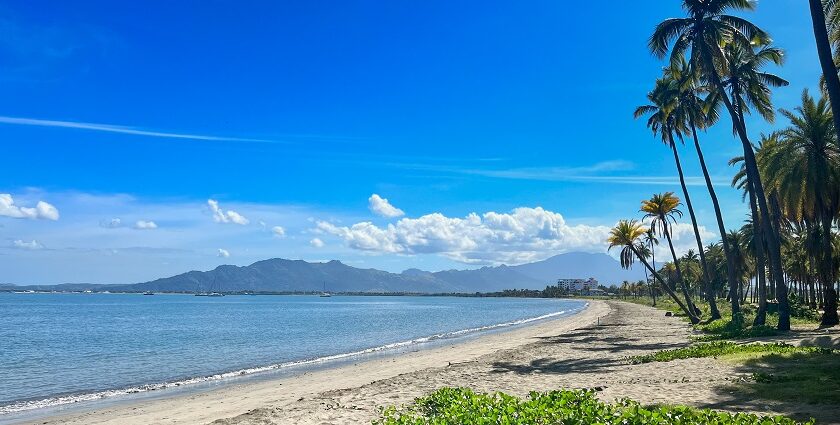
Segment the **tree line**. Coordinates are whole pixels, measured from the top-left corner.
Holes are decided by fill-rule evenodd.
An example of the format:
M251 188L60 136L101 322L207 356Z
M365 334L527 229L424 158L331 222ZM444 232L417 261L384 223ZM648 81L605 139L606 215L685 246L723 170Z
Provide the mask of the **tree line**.
M840 116L831 112L840 109L840 7L835 0L807 0L822 73L819 94L803 90L799 107L776 111L772 101L773 89L790 84L782 77L766 70L769 66L784 64L784 51L773 44L770 34L738 13L754 11L757 2L747 0L681 0L685 16L667 19L657 25L648 41L649 52L666 62L661 76L656 79L645 104L635 109L634 117L645 118L648 129L670 150L679 177L681 195L670 192L658 193L640 202L640 219L620 220L610 233L609 246L620 248L621 267L629 268L637 261L641 262L652 283L649 295L655 298L658 291L672 299L693 323L721 317L717 301L726 298L734 317L740 314L743 302L755 302L759 306L753 325L764 325L770 302L779 313L778 330L790 330L791 303L821 311L821 326L838 325L837 289L840 266L840 147ZM731 130L743 153L729 161L736 169L731 185L742 192L744 201L749 207L749 217L742 226L727 228L702 149L701 133L723 121ZM704 246L691 196L708 196L714 210L720 241ZM703 174L707 194L688 193L679 147L690 142ZM692 228L694 249L678 257L674 244L674 225L684 219L684 209ZM745 117L754 115L774 124L777 113L785 118L771 134L751 135ZM665 261L656 268L656 248L665 249ZM695 300L702 299L708 304L708 312L702 312Z

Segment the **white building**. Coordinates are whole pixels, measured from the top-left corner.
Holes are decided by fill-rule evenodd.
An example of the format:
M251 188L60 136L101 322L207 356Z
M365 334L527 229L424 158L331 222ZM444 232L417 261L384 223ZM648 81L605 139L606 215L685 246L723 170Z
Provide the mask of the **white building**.
M583 279L576 278L572 279L558 279L557 284L560 288L570 292L587 292L592 290L597 289L599 284L597 280L593 278Z

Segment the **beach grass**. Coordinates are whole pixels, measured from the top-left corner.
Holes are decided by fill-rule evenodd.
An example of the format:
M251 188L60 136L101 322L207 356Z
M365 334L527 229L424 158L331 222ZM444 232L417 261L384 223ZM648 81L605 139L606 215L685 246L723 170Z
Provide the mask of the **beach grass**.
M736 391L751 398L758 399L783 401L798 400L811 404L840 404L840 350L818 347L800 347L782 343L762 343L740 344L729 341L718 341L710 343L703 343L683 348L659 351L648 355L637 356L630 359L631 363L665 362L679 359L713 357L735 365L738 371L747 374L749 378L721 388L722 391Z
M594 391L570 390L543 392L531 392L527 398L520 398L502 393L489 394L477 393L465 388L442 388L427 396L416 399L412 405L399 408L393 406L383 409L381 418L372 423L382 425L460 424L583 424L676 424L687 425L700 424L741 425L764 424L794 424L801 423L782 416L764 417L752 414L719 412L706 409L702 410L684 406L643 406L631 400L623 400L613 403L599 401Z

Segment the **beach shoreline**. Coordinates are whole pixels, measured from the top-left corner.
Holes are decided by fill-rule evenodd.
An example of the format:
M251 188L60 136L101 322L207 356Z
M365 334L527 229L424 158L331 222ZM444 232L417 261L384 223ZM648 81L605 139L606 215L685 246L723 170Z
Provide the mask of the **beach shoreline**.
M0 416L1 423L203 423L238 415L268 404L296 399L315 390L324 391L361 383L366 379L381 379L389 373L405 373L447 362L453 363L491 352L493 347L506 346L502 341L517 342L545 332L559 323L588 321L592 315L592 302L580 311L569 315L541 318L533 323L518 324L509 329L492 330L429 346L421 344L390 352L384 351L381 356L363 356L359 359L341 362L275 376L258 376L238 382L218 382L218 384L190 390L188 386L147 393L140 397L105 399L79 406L71 404ZM269 395L275 388L283 388L282 394L275 396ZM321 385L322 381L330 382L337 387ZM148 416L145 412L162 413ZM227 400L239 400L236 404Z

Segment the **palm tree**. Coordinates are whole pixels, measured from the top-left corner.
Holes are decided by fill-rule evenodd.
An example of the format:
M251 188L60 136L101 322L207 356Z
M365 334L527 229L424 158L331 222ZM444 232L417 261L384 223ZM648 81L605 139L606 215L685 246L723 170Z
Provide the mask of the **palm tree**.
M647 125L655 135L661 136L662 141L669 146L672 152L677 169L681 187L691 220L698 249L702 250L702 244L696 218L688 191L677 147L674 139L675 133L681 139L685 129L687 111L680 106L680 94L678 82L669 76L667 70L665 76L657 80L654 89L646 95L651 104L639 106L634 113L635 118L648 115ZM710 297L708 301L712 310L712 317L716 318L720 317L714 297ZM709 284L709 277L703 260L704 278L707 287ZM688 304L693 307L691 301L687 300Z
M809 0L809 4L811 15L814 35L826 90L829 96L831 107L833 111L840 111L840 82L832 53L831 41L828 32L823 0ZM840 112L833 117L835 134L840 140ZM829 8L835 8L834 0L829 0Z
M752 219L751 218L752 227L751 238L754 242L751 247L756 259L757 267L761 267L762 273L764 269L764 261L767 257L767 248L765 235L759 222L758 204L754 189L746 177L746 172L742 157L730 159L730 165L741 163L741 168L733 178L732 186L744 190L744 197L748 198ZM756 157L762 176L772 175L768 165L773 157L772 153L778 149L778 134L774 133L768 136L763 136L758 148ZM776 298L779 302L779 329L784 330L783 323L789 323L789 313L786 284L783 282L782 286L776 285L776 293L783 293L782 297ZM766 310L767 306L765 301L760 300L757 314L754 320L754 325L760 325L766 323ZM766 300L766 281L759 276L759 295ZM778 192L771 181L765 184L770 190L771 200L776 201L778 197ZM771 261L770 266L771 274L775 267L783 267L783 263L775 263ZM774 220L781 221L781 213L773 213Z
M770 225L769 212L763 186L760 180L754 152L746 131L746 127L727 91L720 70L725 69L726 57L724 50L725 46L735 44L746 46L754 45L765 46L770 42L769 34L747 20L725 13L730 10L753 10L756 3L746 0L682 0L682 6L689 16L685 18L670 18L658 24L648 43L651 53L660 58L664 58L670 50L672 64L689 53L689 61L705 80L710 82L729 113L733 123L733 127L741 142L744 153L747 176L755 190L760 209L762 229L765 234L770 251L771 262L781 264L779 237ZM780 329L789 329L789 320L784 319L787 308L783 274L778 266L774 271L774 280L784 296L785 302L780 302Z
M671 224L676 222L677 217L682 217L682 213L678 208L681 204L680 199L671 192L667 192L660 194L654 194L651 199L642 201L640 211L645 213L645 218L651 219L651 228L664 235L668 243L671 254L673 259L680 288L686 301L686 305L691 309L692 316L696 316L696 308L691 299L685 283L676 253L673 244L671 232Z
M735 259L736 273L740 279L739 282L743 282L743 278L747 273L748 264L746 246L743 236L738 230L731 230L725 236L728 240L733 250L733 258Z
M822 256L818 269L823 284L825 304L821 325L832 326L839 323L837 312L837 294L834 288L835 277L832 250L832 223L840 211L840 149L833 123L833 115L825 98L816 100L805 90L802 95L802 104L793 111L783 110L779 111L791 122L791 126L781 131L780 136L785 147L772 176L784 200L783 208L792 219L800 219L819 227Z
M644 226L635 220L620 220L610 232L608 239L609 249L616 247L622 247L619 257L621 266L626 269L632 267L635 259L639 259L647 269L661 285L668 294L694 324L699 323L699 321L680 300L665 282L657 271L651 267L644 256L640 255L639 247L643 247L640 238L645 232Z
M771 100L771 87L787 86L787 81L775 75L760 70L764 65L770 63L780 65L783 61L783 54L781 50L771 46L756 46L734 43L724 47L725 63L726 88L735 105L741 125L745 128L745 116L754 111L771 123L775 118ZM742 186L746 191L754 224L762 235L757 236L763 241L755 246L762 250L755 253L762 259L768 259L779 304L779 330L789 330L789 309L786 284L782 269L779 221L782 217L771 209L778 203L774 198L775 193L763 179L761 160L756 152L755 159L759 172L755 181L750 180L746 160L740 178L743 178ZM756 318L759 324L765 316L765 311L761 307ZM775 241L779 247L773 249L770 241ZM765 190L765 197L761 197L759 192ZM773 218L765 224L764 219Z
M767 301L766 278L765 270L766 269L764 252L765 250L763 238L757 224L749 219L747 223L740 229L740 235L747 251L753 253L755 261L755 273L757 281L757 287L759 308L753 322L753 326L766 325ZM751 206L755 205L754 200L751 200Z
M712 202L720 235L726 234L726 230L716 192L707 168L697 133L698 128L705 128L711 125L718 119L716 108L707 108L704 100L700 97L700 93L709 89L700 86L697 74L690 66L683 56L679 61L666 68L666 73L676 82L680 100L679 104L690 130L708 191ZM696 227L695 232L702 267L707 286L706 290L707 294L713 294L709 298L712 321L721 317L715 301L715 292L711 280L708 263ZM730 283L730 295L736 290L736 283L733 260L726 238L722 238L724 252L726 259L727 278ZM738 312L740 308L737 297L731 297L731 308L733 312ZM690 207L693 223L695 223L693 211Z
M653 132L654 136L659 135L664 143L670 147L673 154L680 181L680 185L694 232L694 237L698 250L702 252L703 248L703 242L700 238L700 231L697 225L697 220L685 180L679 153L674 138L675 134L682 141L683 135L690 128L694 128L695 119L694 114L699 111L700 102L695 93L689 93L689 82L680 80L688 80L687 69L682 69L676 64L664 69L664 76L656 81L655 87L647 96L650 104L639 106L634 113L635 118L648 115L647 125ZM711 280L705 258L702 254L700 260L703 271L703 279L706 289L706 294L710 294ZM707 297L713 320L721 317L714 296Z

